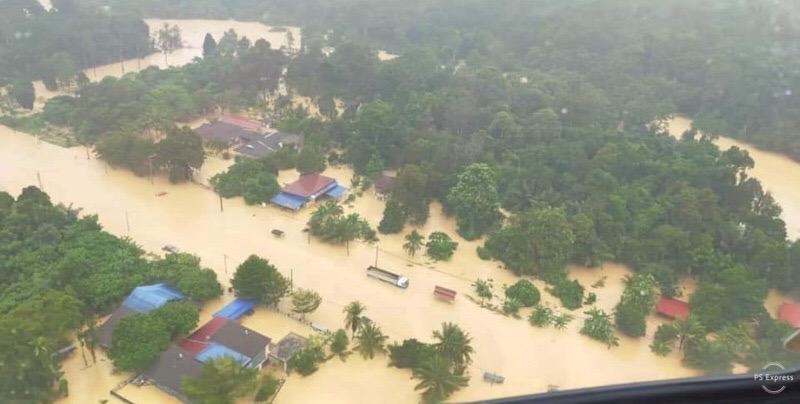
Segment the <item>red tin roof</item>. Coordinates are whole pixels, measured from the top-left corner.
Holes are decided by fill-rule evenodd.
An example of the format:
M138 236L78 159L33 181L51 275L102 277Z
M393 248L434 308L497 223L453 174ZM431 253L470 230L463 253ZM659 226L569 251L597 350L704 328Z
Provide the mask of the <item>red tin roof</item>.
M688 303L679 300L662 297L656 305L656 311L660 314L673 319L678 318L685 319L689 316L690 307Z

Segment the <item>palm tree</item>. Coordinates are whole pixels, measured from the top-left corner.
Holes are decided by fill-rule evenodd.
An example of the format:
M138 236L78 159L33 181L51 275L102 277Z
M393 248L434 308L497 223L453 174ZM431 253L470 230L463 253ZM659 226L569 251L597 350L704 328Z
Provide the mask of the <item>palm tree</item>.
M422 380L415 386L415 390L425 390L422 395L426 402L441 402L459 389L468 385L468 377L454 373L451 369L451 365L450 361L437 354L424 361L421 366L414 371L416 377Z
M345 328L350 329L353 335L362 327L364 323L362 315L366 308L361 302L357 301L353 301L346 306L343 311L345 315Z
M363 228L360 216L354 213L345 217L340 228L338 228L339 233L337 237L346 244L347 252L349 257L349 242L358 238L361 233Z
M424 244L425 237L420 234L417 230L413 230L413 231L405 236L406 241L403 245L403 249L411 256L415 256L416 252L420 250Z
M442 357L451 361L461 369L467 364L471 363L471 355L474 351L470 344L471 340L468 334L461 329L458 325L448 322L442 324L442 331L434 330L433 337L439 341L434 344L434 348Z
M703 338L706 334L705 329L701 323L693 316L690 316L685 319L676 319L673 323L679 337L679 350L682 350L686 344L691 344Z
M382 353L386 352L385 343L389 336L384 335L379 327L373 323L371 323L364 324L356 337L359 343L359 344L356 348L365 359L372 359L378 353Z

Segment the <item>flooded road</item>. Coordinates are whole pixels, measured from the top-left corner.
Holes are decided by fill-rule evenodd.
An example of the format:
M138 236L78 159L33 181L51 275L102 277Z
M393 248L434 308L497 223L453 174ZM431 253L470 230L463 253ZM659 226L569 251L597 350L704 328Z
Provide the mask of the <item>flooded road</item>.
M688 376L696 374L680 365L677 357L660 358L648 351L649 340L621 340L621 346L608 351L602 344L577 334L583 314L579 311L568 330L540 329L479 307L465 298L476 278L493 278L499 294L502 284L515 282L516 278L493 262L480 261L474 251L479 242L460 241L459 250L450 263L429 263L422 257L410 263L401 248L402 235L380 237L379 265L406 274L411 280L411 288L402 290L366 277L363 270L375 261L375 246L352 243L349 256L345 248L318 243L302 232L311 209L294 214L271 207L248 207L239 199L224 201L221 213L219 199L213 192L194 184L171 185L161 177L151 182L122 170L109 169L100 160L86 158L84 149L63 149L0 126L0 188L15 195L25 186L37 184L37 173L41 176L43 188L54 201L83 207L85 213L97 213L104 228L118 236L129 236L145 249L156 253L167 243L196 254L228 284L234 268L253 252L269 259L298 286L317 290L323 297L323 305L307 319L329 329L343 327L342 308L351 300L361 300L368 308L367 313L394 341L411 337L430 342L431 332L447 320L459 324L473 336L474 362L470 369L473 378L469 387L457 393L452 400L470 400L546 391L549 387L570 388ZM416 395L411 389L410 373L385 369L385 358L363 363L353 357L344 364L326 363L320 372L308 378L291 377L281 392L278 402L322 401L337 396L360 402L386 401L385 391L398 391L391 402L410 402ZM621 278L630 271L620 265L606 264L603 269L572 268L572 274L587 286L606 276L606 286L597 290L598 306L611 310L623 289ZM84 372L68 372L72 395L66 402L88 402L105 397L116 379L83 385ZM357 211L377 226L384 206L367 192L350 208ZM431 219L420 231L444 230L455 237L455 221L442 215L440 205L433 204ZM269 325L276 314L262 310L251 320L265 325L255 329L273 338L283 337ZM456 289L459 295L453 306L434 300L432 294L435 285ZM506 376L506 384L491 386L480 379L485 370ZM351 172L345 169L330 169L325 173L348 185ZM351 377L362 382L356 394L350 384L337 382ZM268 232L275 227L287 232L283 239L274 239ZM296 173L282 172L281 181L296 179ZM163 197L154 196L161 191L169 192ZM555 301L544 292L546 301Z
M782 209L782 219L786 222L788 237L792 240L800 238L800 163L777 153L761 150L747 143L725 137L721 137L713 142L722 150L726 150L733 146L747 151L755 162L755 167L749 171L749 175L758 179L764 188L771 193ZM691 120L684 117L674 117L667 122L669 132L677 137L687 130L691 128Z

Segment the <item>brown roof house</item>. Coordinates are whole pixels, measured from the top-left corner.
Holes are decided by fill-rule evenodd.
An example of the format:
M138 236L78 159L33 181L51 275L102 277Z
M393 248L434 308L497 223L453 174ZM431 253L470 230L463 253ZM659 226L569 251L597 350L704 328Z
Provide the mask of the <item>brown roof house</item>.
M377 199L383 200L387 198L391 194L394 189L396 185L397 180L395 177L385 174L384 174L376 180L374 184L374 194Z
M177 346L171 346L168 350L161 354L156 361L141 374L137 378L134 382L135 385L151 384L184 402L190 402L184 393L182 384L184 379L196 377L201 373L203 365L201 362L197 361L192 353Z

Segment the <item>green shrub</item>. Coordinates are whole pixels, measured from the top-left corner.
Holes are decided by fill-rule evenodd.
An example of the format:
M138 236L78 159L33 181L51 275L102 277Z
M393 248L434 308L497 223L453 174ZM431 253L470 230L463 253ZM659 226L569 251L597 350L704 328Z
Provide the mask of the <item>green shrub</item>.
M526 279L521 279L510 287L506 289L505 294L508 299L514 300L520 303L522 307L532 307L539 303L540 299L540 292L533 283Z
M278 388L280 384L280 381L271 375L267 374L262 378L259 388L255 396L255 401L265 401L271 397L276 393Z

